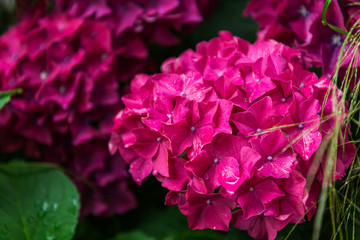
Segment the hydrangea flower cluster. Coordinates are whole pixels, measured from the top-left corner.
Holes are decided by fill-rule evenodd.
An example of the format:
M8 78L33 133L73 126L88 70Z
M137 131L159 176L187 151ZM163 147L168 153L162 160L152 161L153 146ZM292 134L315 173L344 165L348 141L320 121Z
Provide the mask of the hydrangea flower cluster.
M128 187L129 175L126 164L119 155L109 156L107 149L107 143L110 135L113 117L121 109L119 103L123 85L137 73L144 71L151 66L146 41L156 41L162 44L169 45L177 43L177 39L170 33L172 29L180 30L185 25L189 27L202 21L203 17L215 1L207 0L196 0L154 1L150 0L126 1L99 0L89 1L54 0L55 8L53 13L46 14L48 2L40 0L35 5L26 1L18 1L18 11L24 15L19 23L0 38L0 90L22 88L23 93L17 96L0 113L0 147L3 152L10 152L21 149L28 155L45 161L58 163L66 169L76 182L82 198L82 216L90 214L106 216L116 213L123 213L135 207L137 202Z
M339 101L341 94L326 76L319 78L314 74L304 69L301 60L301 53L273 40L256 42L251 44L222 30L217 38L197 44L196 51L187 50L177 58L168 59L162 66L162 73L151 76L140 74L133 79L130 93L122 97L125 108L119 112L115 119L109 148L112 153L119 151L124 159L130 165L129 172L139 185L148 175L153 174L169 192L166 197L166 205L178 205L181 212L187 215L190 229L212 229L228 231L230 222L239 229L247 230L252 237L274 239L278 231L291 222L305 221L304 217L307 210L307 219L312 219L321 185L323 162L316 154L321 142L332 134L336 116L332 110L332 104ZM348 142L348 136L341 135L334 180L342 177L352 161L355 153L355 147ZM328 94L329 88L336 92L336 97ZM344 132L348 126L343 126Z
M173 45L179 42L172 32L174 30L180 32L183 27L190 28L202 21L204 16L208 14L214 6L216 0L120 0L95 0L91 1L85 0L55 0L57 11L65 11L74 16L78 16L89 19L99 20L105 23L111 30L117 41L135 41L134 46L145 46L144 41L154 41L164 45ZM144 55L146 51L145 47L140 48Z
M336 65L340 52L342 44L346 36L333 30L329 27L322 24L322 12L325 0L250 0L244 14L252 16L260 25L260 30L258 33L258 40L273 39L291 46L295 46L303 55L304 62L309 66L322 67L323 74L329 77L333 75L336 69ZM335 0L330 3L327 14L327 22L345 31L349 30L359 18L359 6L353 4L354 0L339 1ZM343 65L344 70L349 63L349 61Z
M112 119L120 109L119 104L120 96L117 75L117 54L112 43L111 33L103 23L69 16L65 14L53 14L42 17L39 11L32 16L24 16L21 22L10 30L0 38L0 90L8 90L21 87L23 93L14 97L10 104L0 111L0 147L3 152L10 152L22 149L29 155L48 162L55 162L66 168L77 182L82 193L82 214L108 215L114 213L122 213L135 207L136 203L133 195L128 189L129 175L126 170L126 165L121 159L119 155L111 157L107 150L107 142L111 131ZM119 198L118 203L113 200L114 194Z

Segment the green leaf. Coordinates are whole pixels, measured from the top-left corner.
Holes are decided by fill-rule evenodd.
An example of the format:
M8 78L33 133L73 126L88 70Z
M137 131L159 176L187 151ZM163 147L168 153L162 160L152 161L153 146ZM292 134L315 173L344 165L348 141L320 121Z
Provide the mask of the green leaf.
M73 236L76 225L79 212L79 195L75 187L69 179L59 170L48 164L17 162L9 163L0 165L0 240L70 240Z
M132 231L134 232L123 233L116 236L113 240L156 240L153 238L148 236L141 232L137 231Z
M13 89L15 90L4 91L0 91L0 111L9 101L10 103L11 97L15 94L20 93L23 91L20 89Z
M349 33L345 31L327 22L327 18L326 17L327 11L329 6L332 1L333 0L326 0L323 7L322 14L322 24L325 25L329 26L329 27L335 31L344 35L346 35Z

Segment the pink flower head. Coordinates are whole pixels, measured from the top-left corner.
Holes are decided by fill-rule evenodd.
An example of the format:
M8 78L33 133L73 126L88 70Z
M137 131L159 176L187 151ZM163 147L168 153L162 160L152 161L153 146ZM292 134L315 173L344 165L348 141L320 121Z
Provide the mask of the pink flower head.
M19 24L0 37L0 90L8 90L21 87L23 93L16 96L10 104L0 111L0 147L2 151L7 152L23 149L26 154L44 161L56 162L69 170L80 192L83 205L81 216L89 214L108 216L117 213L123 213L135 207L136 203L133 195L128 186L130 177L127 171L127 167L120 155L110 156L107 149L106 144L110 136L113 116L123 107L118 105L120 100L119 90L120 86L116 76L116 64L113 54L114 48L111 37L111 33L104 23L73 17L63 13L43 16L36 14L35 16L25 15ZM119 203L109 199L112 195L123 196Z
M275 0L250 0L244 12L246 16L251 15L260 25L260 30L257 38L262 40L269 39L274 39L290 46L294 46L302 53L302 57L307 66L322 67L323 75L329 77L335 73L336 65L340 52L341 48L346 36L335 31L322 23L322 12L325 0L287 0L283 1ZM354 24L360 17L358 7L353 0L345 1L332 1L328 7L326 16L327 22L345 31L349 31ZM349 66L351 57L357 57L357 53L353 54L351 53L340 67L340 79L343 77L347 67ZM345 49L352 49L349 43ZM354 67L359 68L357 62Z
M157 0L153 1L147 0L119 0L96 0L90 2L86 0L75 1L73 0L56 0L56 10L60 12L66 11L73 16L89 19L93 19L102 21L106 23L117 38L124 36L128 33L134 33L138 39L147 39L158 42L165 45L171 45L175 44L179 41L171 32L171 30L180 31L182 27L190 28L203 20L204 16L210 12L216 1L212 0L192 0L188 1L184 0Z
M334 95L325 95L327 89L337 90L326 77L318 78L302 66L300 52L275 41L261 41L251 44L224 31L219 33L219 37L197 45L196 51L188 50L177 58L168 59L162 66L162 73L151 76L139 75L134 79L131 92L123 97L125 108L115 117L112 136L109 147L114 153L118 148L123 158L130 164L130 172L138 183L151 173L170 191L166 197L166 205L178 205L181 212L188 216L190 229L201 229L208 228L228 231L231 221L236 228L247 230L252 237L274 239L277 232L290 222L303 222L305 213L318 198L318 188L323 162L314 170L309 171L309 164L315 161L314 156L321 142L334 128L333 112L331 106L332 101L339 103L340 90ZM345 139L345 148L339 151L337 170L333 180L341 178L353 158L355 146ZM317 176L314 182L307 182L308 173ZM235 206L242 209L231 213ZM311 211L307 218L312 218ZM347 129L344 123L343 129Z

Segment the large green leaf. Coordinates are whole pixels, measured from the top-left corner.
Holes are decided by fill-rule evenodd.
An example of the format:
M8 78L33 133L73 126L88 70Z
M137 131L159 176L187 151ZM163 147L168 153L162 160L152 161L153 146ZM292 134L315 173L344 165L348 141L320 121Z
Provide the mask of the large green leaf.
M72 238L76 225L79 212L79 195L75 187L69 179L59 170L47 164L18 162L14 162L0 165L0 240L68 240Z
M134 232L123 233L116 236L113 240L156 240L153 238L148 236L141 232L137 231L132 231Z
M0 91L0 111L9 101L10 103L11 97L15 94L20 93L23 91L20 89L13 89L15 90L4 91Z

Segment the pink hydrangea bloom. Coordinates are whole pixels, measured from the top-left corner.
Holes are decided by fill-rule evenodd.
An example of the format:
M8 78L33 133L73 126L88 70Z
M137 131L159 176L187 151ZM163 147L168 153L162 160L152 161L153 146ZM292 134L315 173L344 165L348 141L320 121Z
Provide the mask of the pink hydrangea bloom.
M117 40L128 39L127 35L134 37L140 42L149 41L155 41L163 45L172 45L178 43L179 40L170 32L173 30L180 31L182 27L190 28L200 23L203 19L211 10L216 2L216 0L119 0L95 0L91 1L85 0L54 0L56 3L56 10L61 12L65 11L71 15L89 19L94 19L104 22L111 30Z
M128 186L130 179L126 163L121 159L120 155L110 156L107 149L107 143L110 136L113 116L122 108L118 105L120 98L116 67L117 62L110 32L104 23L73 17L66 14L53 14L45 16L37 13L33 16L27 15L14 27L0 37L0 90L7 90L21 87L23 93L16 96L0 113L0 147L3 152L10 152L21 149L28 155L44 161L57 163L66 168L76 183L81 193L82 209L82 216L90 214L107 216L116 213L123 213L135 207L136 201ZM112 199L114 195L118 196L118 203Z
M304 221L305 212L312 208L306 219L312 219L314 204L318 196L322 170L326 155L316 169L310 168L317 150L321 141L331 133L334 127L334 117L331 106L334 101L339 102L341 92L325 77L318 78L304 67L301 60L301 53L273 40L256 42L251 44L222 30L217 38L197 44L196 51L187 50L180 57L168 59L162 66L162 73L151 76L137 75L131 83L131 92L123 97L125 107L115 118L109 148L112 153L119 151L125 161L130 164L130 173L139 184L151 173L170 191L166 197L166 204L179 206L180 211L188 217L190 229L208 228L228 231L230 222L237 228L247 230L252 237L274 239L277 232L290 222ZM338 151L337 167L334 173L334 180L342 177L355 156L355 146L342 134L339 139L345 148ZM336 97L325 95L329 88L337 92ZM306 182L309 175L313 175L313 182Z
M260 27L257 38L262 40L269 39L273 39L291 46L295 46L302 54L304 62L309 66L322 67L324 75L328 77L335 73L336 65L340 52L342 44L346 36L341 34L322 24L322 9L326 0L250 0L244 12L246 16L250 15L259 23ZM327 14L327 22L343 30L350 30L353 25L359 18L359 8L352 0L338 1L333 0L329 6ZM350 62L346 62L342 67L344 70Z
M123 213L135 207L136 202L128 186L129 173L125 170L127 166L120 156L111 157L104 149L111 132L112 120L117 112L122 108L119 103L123 85L137 73L145 71L152 67L146 44L151 40L167 46L178 43L178 39L172 34L173 30L178 31L187 30L200 23L213 6L216 0L86 0L54 0L54 10L50 13L45 12L50 1L39 0L34 6L27 1L20 0L17 4L18 11L23 15L21 21L0 38L0 90L23 88L23 94L17 96L0 113L0 147L2 151L7 152L23 149L27 155L46 161L53 161L69 169L82 194L82 215L92 214L106 216L116 213ZM169 178L169 184L176 184L177 178L169 175L168 152L175 148L169 138L148 129L139 129L132 137L136 143L127 155L138 155L143 158L134 160L132 166L141 166L142 172L135 168L129 170L138 182L147 176L153 168L160 174ZM162 129L162 123L172 109L172 99L167 102L158 101L146 124L151 128ZM193 84L192 93L186 92L187 96L202 97L197 92L201 75L193 78L178 79L179 87L187 88ZM122 102L128 107L134 109L143 101L142 96L135 95ZM174 110L172 121L181 120L186 112L179 101L179 109ZM214 106L214 111L222 111L224 104ZM223 127L221 118L213 131ZM146 80L139 77L139 87ZM206 125L202 132L206 132Z

